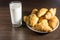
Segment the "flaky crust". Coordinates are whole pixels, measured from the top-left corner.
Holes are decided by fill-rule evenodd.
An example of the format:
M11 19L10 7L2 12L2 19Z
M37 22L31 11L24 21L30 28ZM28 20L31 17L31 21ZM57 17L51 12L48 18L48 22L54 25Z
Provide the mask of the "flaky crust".
M48 24L48 20L44 19L43 19L33 27L32 28L39 31L49 32L53 30L52 29Z
M24 16L23 19L25 23L29 25L29 17L28 16Z
M50 12L47 12L45 16L45 18L49 20L52 16Z
M37 24L33 27L32 28L38 31L49 32L53 31L51 30L53 29L49 27L51 26L46 26L42 24Z
M32 14L36 14L38 11L38 9L34 8L31 13Z
M39 19L35 14L31 14L30 16L29 14L30 20L30 26L34 26L36 23L37 25L37 23Z
M38 23L45 26L48 26L48 20L47 19L43 19Z
M44 15L45 15L45 13L49 10L47 8L43 8L40 10L39 11L37 14L38 17L40 17Z
M49 24L52 29L54 29L56 26L58 22L58 18L56 16L52 17L49 21Z
M52 8L48 11L50 11L52 16L55 16L56 14L56 8Z

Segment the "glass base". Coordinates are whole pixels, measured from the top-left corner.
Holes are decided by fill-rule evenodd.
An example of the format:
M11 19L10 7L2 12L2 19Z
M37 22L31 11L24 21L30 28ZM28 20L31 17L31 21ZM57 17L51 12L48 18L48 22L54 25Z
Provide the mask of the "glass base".
M19 27L23 24L12 24L13 27Z

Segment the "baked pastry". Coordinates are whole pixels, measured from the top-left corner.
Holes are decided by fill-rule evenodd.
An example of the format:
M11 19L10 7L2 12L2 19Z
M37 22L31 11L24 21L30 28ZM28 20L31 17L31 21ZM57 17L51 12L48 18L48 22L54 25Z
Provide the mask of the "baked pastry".
M39 24L46 26L48 26L48 20L47 19L43 19L39 21Z
M39 22L41 23L38 23L33 27L32 28L39 31L49 32L53 30L52 29L49 25L48 27L48 21L45 19L44 19Z
M53 17L49 20L49 25L53 30L55 28L58 22L58 18L55 16Z
M37 14L38 17L40 17L44 15L45 15L45 13L49 10L47 8L43 8L39 10Z
M38 12L38 8L37 10L36 8L32 10L31 14L36 14Z
M43 20L39 23L37 24L33 27L32 28L39 31L46 32L51 32L52 30L53 29L49 26L48 25L47 20L43 19L45 20ZM46 22L45 23L45 21L46 21Z
M30 22L30 26L34 26L38 21L39 19L35 14L31 14L30 16L29 14Z
M52 8L48 11L50 11L52 16L55 16L56 14L56 8Z
M50 12L47 12L45 16L45 18L49 20L52 16Z
M28 16L24 16L23 19L25 23L29 25L29 17Z
M39 19L39 23L40 22L44 19L46 18L44 17L40 17Z

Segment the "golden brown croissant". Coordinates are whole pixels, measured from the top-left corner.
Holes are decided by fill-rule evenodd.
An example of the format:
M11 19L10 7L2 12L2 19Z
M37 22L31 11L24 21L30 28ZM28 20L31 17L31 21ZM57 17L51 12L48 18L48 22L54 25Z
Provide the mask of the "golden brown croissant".
M32 26L32 28L39 31L43 31L48 32L52 31L52 27L51 29L49 25L48 27L48 21L46 19L42 19L44 20L41 20L41 22L36 24L33 28Z
M30 26L34 26L38 21L39 19L35 14L31 14L30 16L29 14L30 20Z
M38 12L38 8L37 10L36 8L32 10L31 14L34 14Z
M29 24L29 17L28 16L24 16L23 19L26 24Z
M43 8L39 10L37 14L38 17L40 17L44 15L48 10L47 8Z
M40 23L41 21L41 20L45 19L45 17L40 17L39 20Z
M44 26L48 26L48 20L47 19L43 19L38 23Z
M56 8L52 8L48 11L50 11L52 16L55 16L56 12Z
M45 16L46 19L50 19L52 16L50 12L47 12Z
M58 22L58 18L56 16L52 17L49 21L49 24L52 29L54 29L56 26Z
M32 28L39 31L50 32L52 31L52 28L49 28L51 27L40 23L38 24L37 24L33 27Z

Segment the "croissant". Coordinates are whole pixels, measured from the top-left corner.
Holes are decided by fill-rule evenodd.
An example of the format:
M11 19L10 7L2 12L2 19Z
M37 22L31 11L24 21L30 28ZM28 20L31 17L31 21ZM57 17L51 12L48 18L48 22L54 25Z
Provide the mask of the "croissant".
M49 10L47 8L43 8L39 10L37 14L38 17L40 17L44 15L45 15L45 13Z
M55 16L56 14L56 8L52 8L48 11L50 11L52 16Z
M49 20L52 16L50 12L47 12L45 16L45 18Z
M49 20L49 24L52 29L54 29L56 27L58 20L59 19L55 16L53 17Z
M28 16L24 16L23 19L26 24L29 24L29 17Z
M31 14L30 16L29 14L30 22L30 26L34 26L38 21L39 19L35 14Z
M37 10L36 8L32 10L31 14L34 14L38 12L38 8Z

